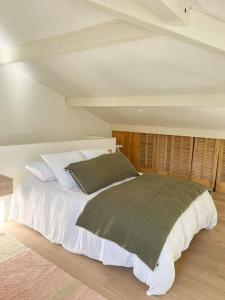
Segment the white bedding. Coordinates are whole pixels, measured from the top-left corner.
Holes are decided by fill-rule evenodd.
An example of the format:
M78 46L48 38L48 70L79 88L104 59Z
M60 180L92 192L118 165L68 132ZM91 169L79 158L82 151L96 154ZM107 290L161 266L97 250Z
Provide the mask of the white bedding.
M147 292L148 295L160 295L164 294L169 290L173 283L175 278L175 273L174 262L181 256L181 252L187 249L194 235L203 228L211 229L217 224L217 212L213 201L209 193L205 192L197 198L181 216L175 224L168 237L160 256L157 267L153 271L134 254L122 248L113 242L99 237L75 225L77 218L87 202L98 193L87 195L78 190L72 190L66 191L62 189L57 181L53 182L41 182L33 177L27 177L20 185L13 196L11 212L9 219L22 223L38 231L53 243L61 244L67 250L71 252L82 254L101 261L106 265L112 265L128 267L133 267L133 273L138 279L146 284L149 288Z

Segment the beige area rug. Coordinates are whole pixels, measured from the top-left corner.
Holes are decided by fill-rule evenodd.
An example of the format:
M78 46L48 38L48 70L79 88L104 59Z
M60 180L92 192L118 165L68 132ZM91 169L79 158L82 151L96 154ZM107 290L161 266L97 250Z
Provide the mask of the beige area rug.
M44 299L55 300L106 300L95 291L63 271L56 266L14 239L4 234L0 234L0 300L40 300Z

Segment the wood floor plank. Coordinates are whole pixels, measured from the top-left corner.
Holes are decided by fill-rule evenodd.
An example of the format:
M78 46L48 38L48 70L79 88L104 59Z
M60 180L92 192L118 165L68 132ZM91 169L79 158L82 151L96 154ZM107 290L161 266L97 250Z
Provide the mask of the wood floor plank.
M168 293L160 298L164 300L221 300L225 299L225 194L217 193L213 195L218 212L218 225L212 231L203 230L194 238L188 250L183 253L182 258L176 262L176 277L174 285ZM160 299L157 297L147 297L146 294L147 287L136 279L133 275L132 269L119 267L105 266L101 263L83 256L70 253L65 250L60 246L51 243L38 233L23 225L12 223L5 223L0 229L11 235L68 273L84 282L110 300L128 300Z

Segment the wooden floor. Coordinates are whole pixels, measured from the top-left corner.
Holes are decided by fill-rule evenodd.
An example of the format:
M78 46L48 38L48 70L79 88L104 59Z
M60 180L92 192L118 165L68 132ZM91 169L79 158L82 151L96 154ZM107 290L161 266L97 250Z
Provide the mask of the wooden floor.
M213 197L218 210L219 222L216 228L211 231L203 230L195 237L187 251L183 253L182 258L176 262L176 277L174 285L167 295L160 297L160 299L167 300L221 300L225 299L225 195L214 193ZM118 267L110 267L102 265L100 262L89 259L83 256L72 254L66 251L62 247L51 243L38 233L22 225L8 223L0 229L15 237L15 238L31 248L36 252L55 264L73 276L79 279L109 299L117 300L124 299L134 300L151 299L159 299L159 297L146 297L147 287L136 279L133 275L131 269Z

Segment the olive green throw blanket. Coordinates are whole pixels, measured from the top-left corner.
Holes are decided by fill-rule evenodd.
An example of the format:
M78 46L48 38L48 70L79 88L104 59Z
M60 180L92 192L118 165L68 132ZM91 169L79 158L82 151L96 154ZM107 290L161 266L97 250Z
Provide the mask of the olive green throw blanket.
M146 174L103 191L88 202L78 219L76 224L105 239L111 240L127 250L135 254L153 270L157 263L159 256L169 234L176 221L195 199L207 189L207 187L186 180L146 173Z

